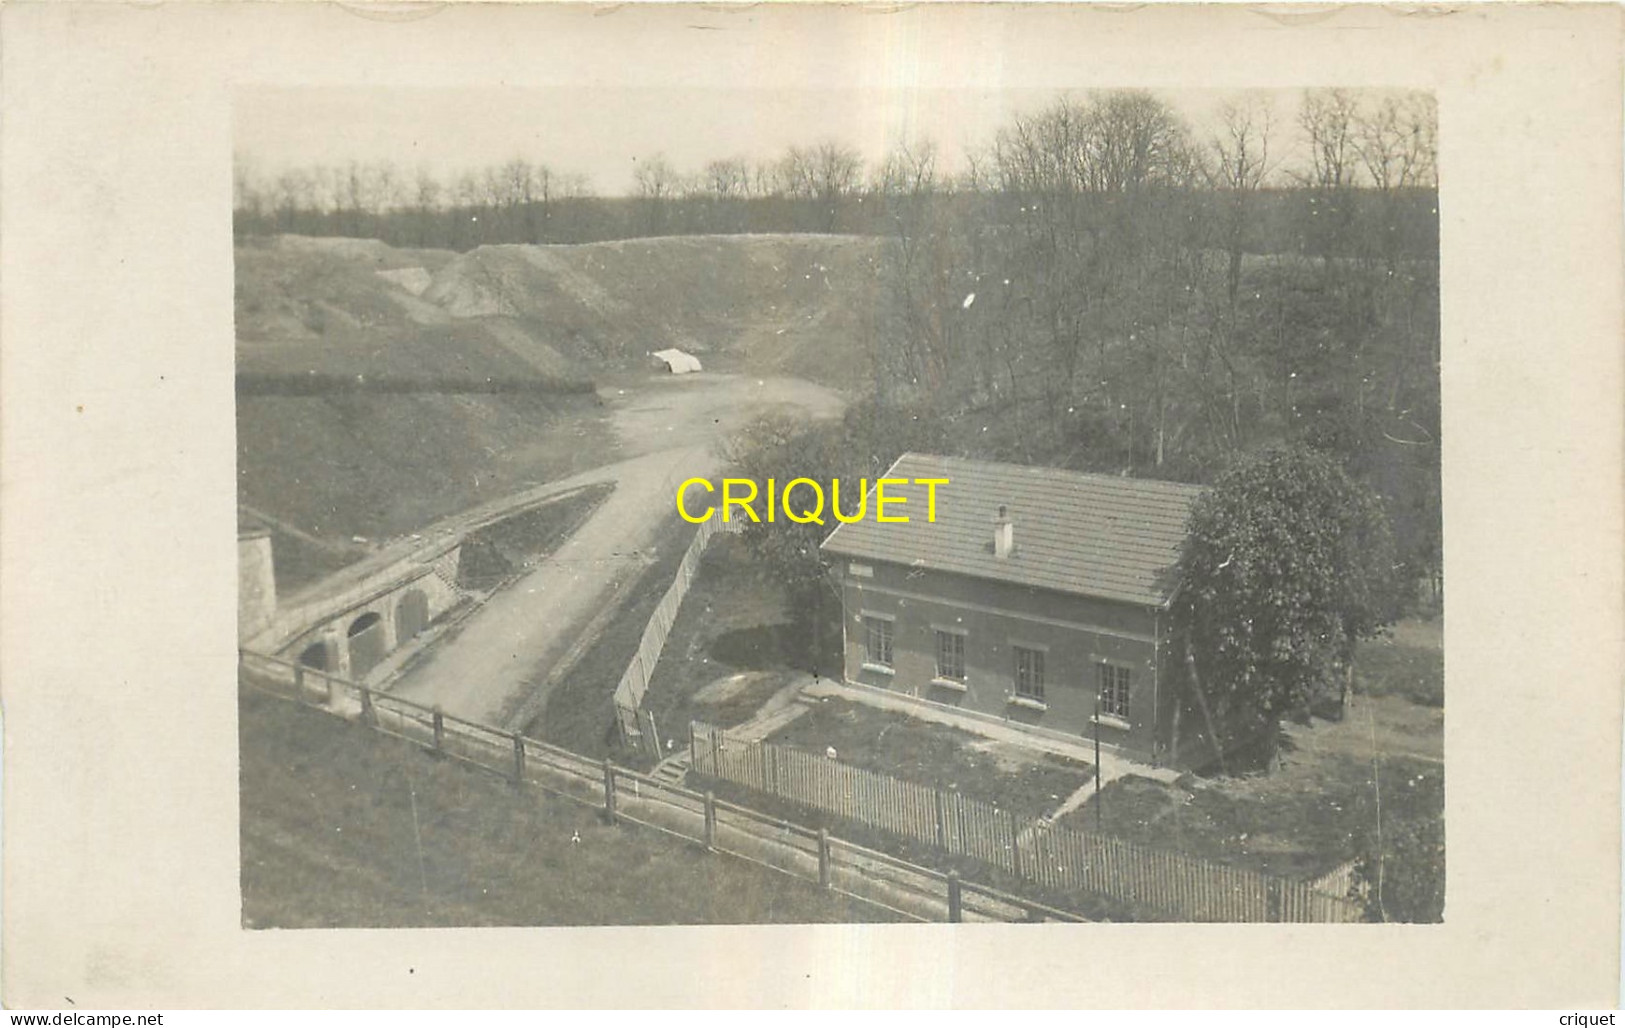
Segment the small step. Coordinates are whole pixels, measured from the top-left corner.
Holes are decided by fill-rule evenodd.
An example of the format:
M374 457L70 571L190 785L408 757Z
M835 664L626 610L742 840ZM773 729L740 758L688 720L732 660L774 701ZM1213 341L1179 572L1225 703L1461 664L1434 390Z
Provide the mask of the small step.
M680 784L685 780L691 764L691 754L685 750L673 755L660 763L651 771L651 778L674 785Z

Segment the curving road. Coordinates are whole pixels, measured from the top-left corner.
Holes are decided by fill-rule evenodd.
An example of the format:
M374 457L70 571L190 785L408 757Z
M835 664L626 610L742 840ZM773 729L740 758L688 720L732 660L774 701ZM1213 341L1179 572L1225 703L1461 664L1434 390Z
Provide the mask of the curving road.
M664 520L674 517L674 489L686 477L715 475L724 465L717 444L764 410L794 410L811 419L837 417L845 404L835 392L802 380L703 373L697 376L641 378L601 388L627 459L547 485L547 493L610 481L616 489L568 541L527 575L497 594L454 635L436 645L427 658L403 675L390 691L423 704L439 704L450 714L492 725L505 725L520 710L540 710L546 699L547 671L579 641L593 619L648 563L647 551Z

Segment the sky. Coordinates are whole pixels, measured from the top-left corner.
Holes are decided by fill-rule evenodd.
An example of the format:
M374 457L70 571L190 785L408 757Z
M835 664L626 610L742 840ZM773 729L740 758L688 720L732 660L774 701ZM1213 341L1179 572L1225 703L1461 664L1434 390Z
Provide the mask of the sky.
M754 160L777 158L791 145L809 146L830 138L857 148L871 167L898 144L931 139L939 150L939 169L951 174L962 169L965 151L985 147L1015 114L1041 109L1063 93L1055 88L789 88L651 87L600 85L591 88L256 88L239 91L234 106L235 150L258 174L273 175L284 168L386 160L407 171L423 167L440 177L521 157L561 172L585 174L596 192L607 196L631 192L636 163L661 153L680 172L695 172L712 159L741 156ZM1189 122L1199 138L1211 132L1216 105L1237 91L1158 91ZM1275 90L1258 93L1271 99L1282 149L1296 141L1297 91Z

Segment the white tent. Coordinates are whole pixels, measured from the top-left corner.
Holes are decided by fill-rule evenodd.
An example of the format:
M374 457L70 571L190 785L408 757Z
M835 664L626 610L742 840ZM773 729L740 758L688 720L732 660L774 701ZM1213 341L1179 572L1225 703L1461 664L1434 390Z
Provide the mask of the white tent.
M653 352L651 356L666 366L669 371L674 374L682 374L701 371L702 367L698 359L692 355L678 349L667 349Z

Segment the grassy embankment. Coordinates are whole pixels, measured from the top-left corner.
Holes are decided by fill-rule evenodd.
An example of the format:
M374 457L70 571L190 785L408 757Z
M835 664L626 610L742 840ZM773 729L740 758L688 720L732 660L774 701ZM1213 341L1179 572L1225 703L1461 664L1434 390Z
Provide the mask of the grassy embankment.
M425 752L416 746L245 688L240 692L241 874L244 927L259 928L846 922L891 919L886 912L794 878L702 849L637 826L607 826L592 809L570 800L514 787L493 775Z

